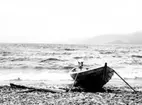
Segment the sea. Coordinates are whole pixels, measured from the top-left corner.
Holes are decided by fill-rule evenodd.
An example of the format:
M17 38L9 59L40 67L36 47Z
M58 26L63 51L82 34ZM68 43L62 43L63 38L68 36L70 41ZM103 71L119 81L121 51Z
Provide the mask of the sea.
M136 79L138 78L142 78L142 45L130 45L126 44L114 45L109 44L103 45L86 45L64 44L13 44L1 43L0 46L0 80L61 80L72 79L69 75L69 73L74 67L78 67L78 61L82 60L84 64L84 68L92 68L104 66L106 62L108 66L112 68L120 75L124 78L132 78ZM118 78L118 76L114 74L113 78Z

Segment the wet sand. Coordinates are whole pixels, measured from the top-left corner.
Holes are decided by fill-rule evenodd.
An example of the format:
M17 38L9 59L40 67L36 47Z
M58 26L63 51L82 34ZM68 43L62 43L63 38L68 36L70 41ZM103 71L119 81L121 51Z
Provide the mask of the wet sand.
M61 89L68 89L71 87L71 83L73 83L73 81L68 81L70 80L64 81L21 81L16 80L6 81L0 82L1 83L0 90L0 105L76 105L74 104L80 105L84 105L82 104L89 105L93 105L91 104L100 105L141 105L142 103L142 85L141 78L131 79L124 79L137 91L139 92L135 93L122 81L123 80L113 78L113 79L108 82L104 87L104 91L94 92L86 92L82 90L76 89L78 88L73 88L73 90L69 92L61 93L40 92L39 91L25 92L21 92L25 90L24 89L12 88L9 85L9 83L13 83L33 87L38 87L46 89L48 88Z

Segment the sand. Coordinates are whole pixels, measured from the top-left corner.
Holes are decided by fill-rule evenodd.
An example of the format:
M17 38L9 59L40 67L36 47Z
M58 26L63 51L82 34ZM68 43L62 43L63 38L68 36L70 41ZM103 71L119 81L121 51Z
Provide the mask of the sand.
M56 81L16 81L1 81L0 92L0 105L93 105L91 104L98 105L142 105L142 84L141 79L126 79L129 84L137 91L139 92L135 93L123 82L119 79L113 79L105 85L103 91L93 92L87 92L78 88L76 88L74 87L72 91L63 93L59 93L41 92L37 91L27 92L21 92L25 90L26 89L11 88L9 85L9 83L13 83L22 85L29 86L44 88L52 88L69 89L71 85L69 84L74 81L69 81L71 82L64 81L60 82L60 83Z

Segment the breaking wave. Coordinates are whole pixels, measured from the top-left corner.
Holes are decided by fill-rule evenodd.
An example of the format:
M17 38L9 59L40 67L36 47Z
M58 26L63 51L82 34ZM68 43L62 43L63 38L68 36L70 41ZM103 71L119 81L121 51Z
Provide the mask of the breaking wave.
M43 62L54 61L62 61L62 60L55 58L50 58L42 60L39 62Z
M19 70L23 70L22 73L29 70L32 72L33 71L40 71L38 72L45 71L68 71L75 67L79 66L78 65L77 61L81 59L85 60L84 61L84 67L89 67L102 66L106 62L117 70L119 71L120 69L120 74L125 76L126 77L131 77L130 74L136 74L133 76L137 77L141 77L140 72L141 74L142 66L142 50L142 46L124 45L95 45L72 45L52 44L0 44L0 71L5 71L9 70L13 72L10 72L5 73L5 74L10 73L13 75L12 73ZM129 69L117 68L119 65L119 67L123 67L125 68L130 67ZM125 71L129 71L129 75L125 72ZM136 67L140 67L137 70ZM1 76L1 72L0 72L0 76ZM135 71L136 73L133 72ZM24 74L27 75L29 74Z
M132 55L132 57L138 58L142 58L142 55Z

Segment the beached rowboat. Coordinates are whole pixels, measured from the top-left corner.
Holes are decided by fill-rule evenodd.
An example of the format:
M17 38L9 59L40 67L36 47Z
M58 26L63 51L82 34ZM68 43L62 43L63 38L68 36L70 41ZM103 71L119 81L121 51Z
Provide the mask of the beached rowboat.
M88 70L76 71L78 70L74 71L71 71L70 73L71 77L75 80L75 85L78 85L84 88L91 90L102 88L106 83L110 80L114 73L113 69L112 69L106 65L108 64L106 63L105 62L105 66L93 69Z

